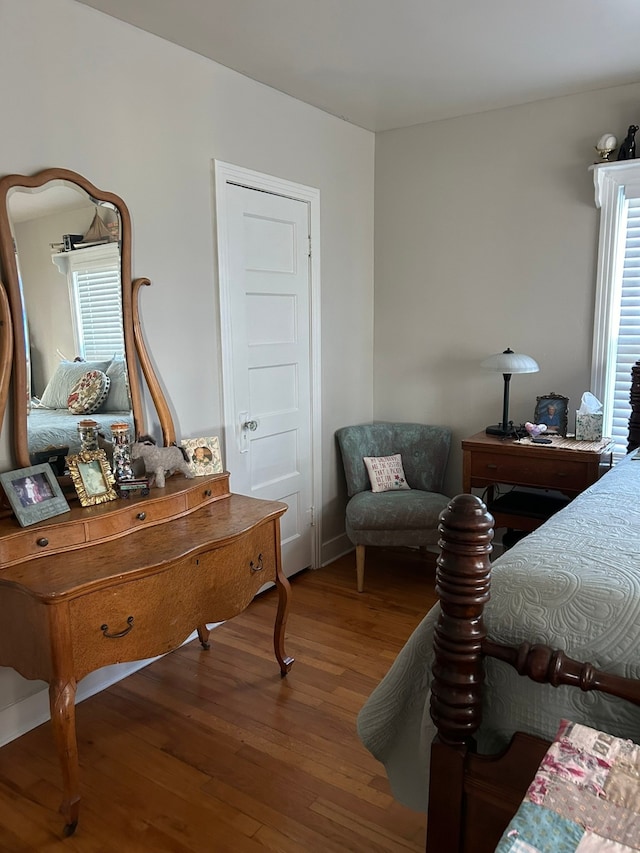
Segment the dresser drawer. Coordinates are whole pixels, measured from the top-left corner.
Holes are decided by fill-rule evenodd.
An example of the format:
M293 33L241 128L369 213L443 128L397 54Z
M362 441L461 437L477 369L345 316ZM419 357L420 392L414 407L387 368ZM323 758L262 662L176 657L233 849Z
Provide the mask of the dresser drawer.
M228 484L229 476L227 473L209 477L200 484L198 482L199 478L194 478L195 488L189 491L186 496L188 509L195 509L213 500L229 496Z
M186 496L182 494L172 496L170 500L154 500L150 498L146 500L133 500L129 505L124 498L116 512L106 513L102 516L88 520L89 540L94 541L120 534L133 532L137 529L164 521L185 513L186 507Z
M198 577L201 573L204 578L215 576L216 580L215 585L205 598L206 621L211 622L225 621L242 612L265 583L276 580L276 549L275 526L272 522L258 527L247 536L232 544L206 552L191 559L191 571Z
M76 525L52 525L44 528L35 528L29 532L21 531L18 535L0 538L0 560L3 565L8 565L32 557L39 557L78 545L82 545L85 541L85 532L82 526Z
M582 461L563 458L558 455L554 456L554 451L550 450L548 458L533 456L501 455L489 453L473 453L471 460L471 477L490 483L502 483L562 490L581 491L591 484L588 467Z
M86 594L70 601L69 612L73 642L74 673L77 678L101 666L146 658L166 653L179 645L201 624L223 621L243 611L263 584L276 578L275 522L270 522L257 528L233 543L187 558L169 569L144 578L132 579L110 588Z

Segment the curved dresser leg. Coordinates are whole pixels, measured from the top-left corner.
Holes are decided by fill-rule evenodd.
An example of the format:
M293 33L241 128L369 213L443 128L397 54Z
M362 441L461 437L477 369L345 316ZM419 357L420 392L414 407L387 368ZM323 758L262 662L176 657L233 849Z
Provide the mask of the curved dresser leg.
M276 658L280 666L281 676L286 676L291 667L294 662L294 658L287 655L284 648L285 632L289 608L291 589L290 585L285 575L278 569L276 573L275 583L278 593L278 606L275 623L274 632L274 648Z
M209 638L210 632L206 624L197 627L197 631L199 640L204 650L209 650L210 648Z
M76 685L75 679L64 680L60 679L51 682L49 688L50 711L54 737L61 767L63 782L63 800L59 810L65 819L64 835L67 837L73 834L78 823L80 799L79 766L75 719L75 707Z

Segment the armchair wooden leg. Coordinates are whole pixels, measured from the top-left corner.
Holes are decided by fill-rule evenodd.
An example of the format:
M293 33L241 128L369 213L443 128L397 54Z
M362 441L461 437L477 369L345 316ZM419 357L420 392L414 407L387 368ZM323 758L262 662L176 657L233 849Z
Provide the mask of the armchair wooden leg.
M365 552L365 545L356 545L356 562L357 584L357 590L360 594L364 589L364 574Z

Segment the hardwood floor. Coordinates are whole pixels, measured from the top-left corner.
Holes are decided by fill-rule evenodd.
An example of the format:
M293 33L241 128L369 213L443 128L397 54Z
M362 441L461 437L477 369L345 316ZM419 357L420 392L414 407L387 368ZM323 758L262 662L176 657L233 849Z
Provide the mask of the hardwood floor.
M77 834L62 840L62 821L57 812L61 796L59 767L48 722L0 749L0 852L55 851L150 853L252 853L265 850L280 853L362 853L424 851L425 817L394 802L382 766L362 747L355 730L356 715L412 631L434 601L435 556L402 549L368 549L364 593L356 593L355 560L353 553L318 571L305 572L292 579L292 603L287 630L286 651L296 659L289 675L282 680L273 654L272 635L276 603L275 590L260 594L244 613L212 631L210 651L203 651L197 639L77 706L77 722L81 767L82 799Z

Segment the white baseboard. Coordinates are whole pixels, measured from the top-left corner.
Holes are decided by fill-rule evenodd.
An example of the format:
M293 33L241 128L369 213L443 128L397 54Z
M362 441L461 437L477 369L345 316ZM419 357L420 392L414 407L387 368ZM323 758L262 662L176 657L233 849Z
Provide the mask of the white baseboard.
M47 687L5 708L0 711L0 747L33 729L50 719L49 696L48 687ZM139 670L158 658L158 657L130 663L108 666L89 674L77 685L76 704L105 689ZM198 637L196 630L184 641L183 645ZM208 626L213 629L221 622Z
M355 547L348 538L345 532L333 539L323 542L321 549L321 565L325 566L346 554L353 551Z

